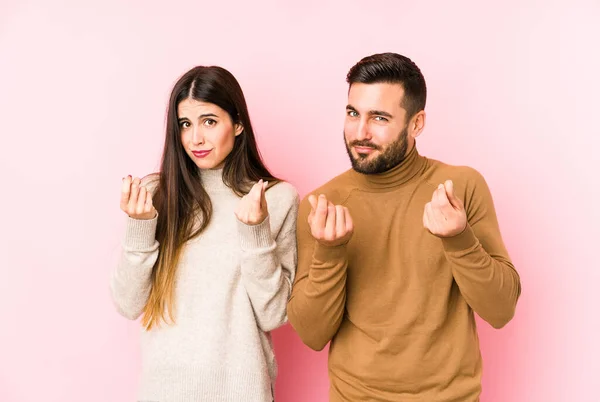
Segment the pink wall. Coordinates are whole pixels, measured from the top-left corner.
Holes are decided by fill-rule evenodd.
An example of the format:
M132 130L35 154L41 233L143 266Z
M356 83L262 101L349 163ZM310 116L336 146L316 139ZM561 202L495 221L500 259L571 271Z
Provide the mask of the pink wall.
M598 119L600 12L599 1L512 1L396 2L333 1L275 2L246 2L154 1L136 2L59 0L55 2L2 0L0 7L0 168L3 174L0 233L0 402L124 402L134 400L138 362L138 326L119 317L112 308L108 291L108 274L114 264L124 225L118 205L121 177L127 174L142 175L156 168L162 145L164 110L170 87L177 76L193 65L215 63L227 67L238 77L246 93L263 153L271 168L297 186L301 195L348 167L341 139L346 94L345 73L363 55L390 50L409 55L421 66L429 85L427 128L419 141L420 153L452 163L473 165L486 176L494 195L505 240L522 277L523 293L514 322L499 332L482 323L480 329L485 365L483 402L597 401L597 377L600 372L600 348L597 340L600 267L597 257L600 222L599 162L600 124ZM280 374L276 394L284 402L323 402L327 396L326 352L316 353L303 346L289 326L275 332Z

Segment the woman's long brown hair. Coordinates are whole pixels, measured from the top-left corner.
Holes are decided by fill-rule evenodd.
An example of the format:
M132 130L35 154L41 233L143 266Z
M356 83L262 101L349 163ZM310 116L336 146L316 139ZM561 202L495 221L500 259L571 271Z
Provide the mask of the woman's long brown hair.
M178 104L185 99L192 99L217 105L228 113L233 124L240 123L243 127L243 132L235 138L234 147L225 160L223 171L223 180L236 194L242 195L247 193L252 183L261 179L274 183L280 180L271 174L265 166L258 150L244 95L238 82L230 72L220 67L214 66L209 67L199 66L187 72L175 84L170 97L167 113L166 134L157 189L152 201L158 213L156 238L160 245L158 258L153 268L151 279L152 284L150 294L144 312L142 323L148 331L162 320L166 322L165 312L173 323L174 296L177 267L184 244L199 235L206 227L211 219L212 209L211 201L202 184L199 169L187 155L182 144L177 113Z

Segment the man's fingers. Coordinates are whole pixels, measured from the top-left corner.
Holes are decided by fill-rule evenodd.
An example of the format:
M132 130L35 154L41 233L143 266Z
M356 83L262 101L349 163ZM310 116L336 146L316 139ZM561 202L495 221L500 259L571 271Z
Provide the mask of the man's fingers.
M319 195L317 206L317 212L321 212L322 213L327 211L327 208L329 203L325 195L321 194L322 195Z
M327 199L323 194L318 197L317 205L314 216L313 221L313 225L319 230L323 230L325 229L328 212L327 203Z
M312 224L314 217L316 208L317 200L315 196L313 195L309 195L308 200L308 201L311 206L311 208L307 219L310 226L312 226Z
M317 197L313 195L308 196L308 200L311 206L311 210L308 216L308 221L313 235L316 239L333 244L351 234L354 228L352 219L347 208L340 205L335 205L327 199L325 195L322 194Z
M430 223L437 226L445 224L443 223L447 220L444 211L447 215L448 212L447 208L452 208L448 202L446 205L437 205L431 202L429 210L430 214L429 217Z
M449 201L454 208L458 209L462 209L463 207L462 201L457 197L455 196L454 192L454 188L452 180L447 180L444 184L446 195Z
M325 228L325 233L326 239L330 240L334 240L335 236L336 226L336 208L330 201L327 206L327 216Z
M450 180L446 180L443 185L444 185L446 194L449 200L453 199L454 197L454 191L453 182Z
M445 189L443 184L439 184L435 191L434 192L432 199L433 203L437 206L442 206L449 203L448 199L446 195Z
M315 211L316 211L317 205L317 197L313 195L310 195L308 198L309 203L311 206L311 213Z
M430 219L429 219L431 207L431 203L426 203L425 206L423 216L423 224L425 228L430 229Z
M353 222L352 218L349 211L347 207L344 207L344 218L346 226L346 229L347 233L352 233L354 229Z
M309 226L311 226L312 228L314 217L314 211L312 208L309 214L307 219Z
M442 215L447 217L454 213L454 209L448 198L446 194L446 190L444 184L440 184L436 190L435 190L432 202L432 206L433 210L437 211Z
M438 198L438 191L439 187L438 187L432 192L432 196L430 202L434 203L437 202Z
M335 217L336 225L336 237L338 238L342 237L346 234L346 230L345 215L344 207L340 205L336 205L335 208L335 213L336 219Z

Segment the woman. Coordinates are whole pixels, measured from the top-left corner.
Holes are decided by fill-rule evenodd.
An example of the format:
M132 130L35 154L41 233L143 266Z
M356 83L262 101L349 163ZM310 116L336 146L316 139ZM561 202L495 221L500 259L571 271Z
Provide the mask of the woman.
M122 257L111 279L112 296L119 313L133 321L142 315L142 371L139 400L156 402L213 401L272 401L276 367L270 332L286 322L286 306L295 274L297 255L295 231L299 195L291 185L274 177L264 165L258 151L243 92L232 74L220 67L196 67L181 77L172 90L168 108L166 135L160 173L148 176L142 180L129 176L123 179L121 209L128 214Z

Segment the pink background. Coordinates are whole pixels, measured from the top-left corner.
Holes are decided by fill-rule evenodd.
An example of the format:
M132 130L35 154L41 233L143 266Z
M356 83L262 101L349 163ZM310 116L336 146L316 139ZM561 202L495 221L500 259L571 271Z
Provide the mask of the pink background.
M523 292L514 321L498 332L479 320L485 368L483 401L597 401L597 378L600 371L600 349L598 340L600 203L599 163L600 5L598 1L516 1L392 2L338 1L268 2L135 1L1 1L0 6L0 170L3 175L0 233L0 402L122 402L134 400L139 363L138 325L116 315L109 298L108 275L115 262L124 222L118 204L121 178L126 174L141 175L156 170L161 150L166 99L175 78L196 64L219 64L233 71L244 88L263 155L273 171L295 184L301 195L349 167L341 139L347 87L343 79L350 66L367 54L391 50L410 56L422 69L429 87L427 127L418 144L421 153L447 162L474 166L485 175L494 195L504 238L522 278ZM283 402L319 402L327 400L326 353L309 351L288 326L274 333L280 370L276 396Z

